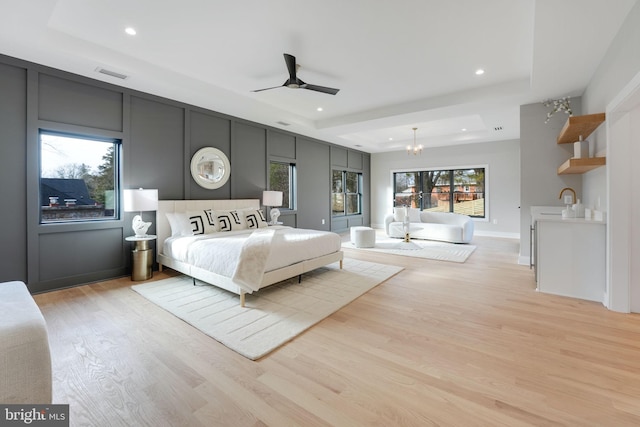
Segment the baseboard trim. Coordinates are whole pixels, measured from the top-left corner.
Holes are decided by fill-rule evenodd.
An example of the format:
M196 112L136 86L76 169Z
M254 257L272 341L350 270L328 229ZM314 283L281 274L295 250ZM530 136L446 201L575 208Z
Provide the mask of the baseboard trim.
M500 232L481 230L476 230L473 234L479 236L492 237L507 238L516 239L520 240L520 233Z
M481 230L475 230L474 235L486 237L494 237L503 238L520 239L520 233L500 232ZM384 230L385 227L384 224L371 224L370 226L375 229L380 229Z

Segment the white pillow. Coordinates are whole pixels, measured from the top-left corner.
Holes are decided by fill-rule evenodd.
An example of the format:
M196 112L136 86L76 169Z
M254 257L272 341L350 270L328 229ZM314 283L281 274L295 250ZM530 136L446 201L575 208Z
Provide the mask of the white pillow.
M250 210L243 210L244 215L247 228L250 229L264 228L268 226L264 213L261 209L252 209Z
M416 208L409 208L408 211L409 221L413 223L417 223L421 222L420 215L420 210Z
M404 207L395 207L394 210L394 221L397 222L401 222L403 221L406 214L406 208Z
M208 234L212 233L217 232L216 219L212 210L208 209L207 210L195 211L186 212L189 219L191 230L193 235Z
M185 236L193 234L191 225L189 221L189 218L186 213L171 213L167 212L166 216L169 222L171 229L171 236Z
M233 231L240 230L248 228L243 213L235 210L230 211L214 211L213 213L215 218L218 225L218 230L222 232L227 231Z

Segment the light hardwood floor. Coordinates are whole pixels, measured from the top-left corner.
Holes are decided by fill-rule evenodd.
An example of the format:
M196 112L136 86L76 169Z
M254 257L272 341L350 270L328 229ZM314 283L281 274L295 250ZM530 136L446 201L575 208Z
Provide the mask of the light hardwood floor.
M476 236L477 251L463 264L376 254L346 249L346 263L351 258L405 266L403 271L256 363L240 356L131 291L129 277L34 296L48 323L54 370L54 403L70 403L71 425L110 426L508 426L533 425L606 426L640 426L640 315L612 313L597 303L536 293L532 271L517 264L518 241ZM171 273L154 273L154 280L165 278Z

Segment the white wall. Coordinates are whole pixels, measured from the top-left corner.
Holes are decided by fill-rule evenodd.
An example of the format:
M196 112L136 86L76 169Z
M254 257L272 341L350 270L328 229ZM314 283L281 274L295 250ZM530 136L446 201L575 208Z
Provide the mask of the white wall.
M630 12L617 35L612 42L585 91L582 98L584 114L604 112L607 106L614 98L634 77L640 70L640 2L637 2ZM598 141L597 151L602 151L606 148L605 127L601 126L596 134L601 137Z
M640 2L637 2L630 12L622 26L599 65L582 97L582 109L584 114L589 114L605 112L608 105L618 94L634 77L640 70L640 17ZM606 202L610 185L606 183L606 167L602 167L583 175L584 203L586 207L592 207L600 201L600 207L604 212L609 211ZM602 125L589 139L593 139L596 144L596 153L604 153L607 148L607 141L606 126Z
M372 191L371 206L372 211L371 222L373 227L384 227L384 216L392 211L392 171L481 166L487 166L486 184L488 204L487 220L476 220L475 227L477 234L519 238L520 222L519 206L520 200L520 149L518 140L492 142L425 149L420 156L407 155L406 151L371 154L371 187ZM497 224L492 223L495 219Z
M610 309L623 312L640 311L640 270L634 261L640 257L640 230L637 225L640 207L640 197L636 189L640 183L640 175L632 163L639 155L638 143L640 111L639 89L640 83L640 2L636 2L602 60L583 96L583 108L586 114L606 111L608 115L606 126L601 126L595 134L598 151L607 150L607 164L605 178L606 202L601 199L603 210L608 211L607 234L607 295L605 303ZM601 183L602 171L598 170L585 175L582 180L586 192L591 198L602 192ZM635 92L634 99L623 101L620 97L631 96Z

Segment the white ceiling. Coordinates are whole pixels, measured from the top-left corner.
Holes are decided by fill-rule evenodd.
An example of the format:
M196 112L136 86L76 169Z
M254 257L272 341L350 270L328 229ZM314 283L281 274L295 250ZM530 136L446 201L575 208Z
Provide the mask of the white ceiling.
M519 106L552 98L581 95L611 42L636 0L370 0L106 0L0 0L0 53L177 100L372 153L400 150L413 142L413 127L417 127L417 143L429 147L519 138ZM251 90L281 85L288 77L282 53L294 54L300 67L298 77L309 83L341 89L335 96L302 89L279 88L258 93ZM95 72L99 66L129 76L125 81ZM137 36L128 36L123 30L129 25L137 29ZM485 69L485 75L476 76L477 68Z

